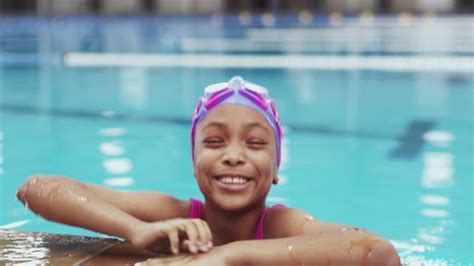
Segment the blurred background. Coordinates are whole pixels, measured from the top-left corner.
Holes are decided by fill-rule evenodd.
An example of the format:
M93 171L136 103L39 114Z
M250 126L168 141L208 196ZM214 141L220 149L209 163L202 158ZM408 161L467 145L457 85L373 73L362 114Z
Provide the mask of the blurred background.
M474 2L470 0L340 0L330 1L104 0L0 0L0 229L102 236L98 233L49 222L27 210L15 198L16 189L29 176L40 173L67 175L82 181L122 190L153 190L164 191L182 199L202 197L192 176L189 136L191 117L197 100L206 85L229 80L234 74L268 87L277 104L282 119L284 135L279 185L273 187L267 199L268 204L282 203L305 210L322 220L367 228L390 240L408 265L468 265L473 263L474 175ZM21 252L0 249L0 264L14 260L39 265L48 261L48 247L38 248L42 241L24 245Z
M474 10L474 3L469 0L417 0L413 1L407 0L337 0L333 1L285 0L232 1L228 0L201 0L197 1L187 0L125 0L121 1L107 0L5 0L0 3L0 11L5 14L63 15L94 14L175 14L197 14L206 15L218 13L239 12L243 11L254 12L299 12L303 10L311 12L346 12L350 13L366 11L380 13L407 12L434 12L457 13L468 13Z

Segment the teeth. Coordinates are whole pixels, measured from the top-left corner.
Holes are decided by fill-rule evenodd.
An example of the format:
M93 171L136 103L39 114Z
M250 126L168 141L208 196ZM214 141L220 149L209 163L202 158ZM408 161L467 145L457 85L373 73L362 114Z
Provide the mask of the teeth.
M248 180L248 179L241 177L220 177L219 180L220 181L227 184L243 184L249 181Z

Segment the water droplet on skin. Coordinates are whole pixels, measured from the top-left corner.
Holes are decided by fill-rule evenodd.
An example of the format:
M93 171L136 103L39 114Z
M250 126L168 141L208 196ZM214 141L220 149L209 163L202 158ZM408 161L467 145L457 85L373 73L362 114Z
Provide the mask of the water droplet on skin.
M371 253L372 253L373 247L375 245L379 242L380 242L380 239L371 237L363 237L359 239L350 240L350 249L352 252L352 249L357 248L362 250L363 254L362 261L362 265L366 265L370 262L368 260ZM359 231L363 230L358 228L357 227L358 231Z
M67 193L69 195L72 197L76 198L78 202L83 203L88 201L88 198L83 196L78 195L70 190L68 190Z
M343 227L341 230L341 232L344 232L349 230L357 232L365 231L365 230L360 228L354 227L348 227L350 228Z
M81 202L86 202L89 200L85 197L80 197L77 199Z
M288 250L288 254L291 259L297 262L300 262L295 253L295 250L293 245L289 244L287 246Z
M308 214L305 214L305 219L301 227L300 234L301 235L303 235L305 230L305 226L310 222L314 220L314 217Z
M307 258L307 253L308 249L311 253L311 249L315 247L313 246L312 246L314 241L320 237L323 233L321 231L320 233L309 236L305 236L305 240L307 240L307 242L303 251L300 257L301 257L302 261L301 264L302 266L305 265L305 261L309 258ZM311 265L311 259L309 262L309 265Z
M349 251L349 252L351 256L351 260L354 261L354 256L352 246Z

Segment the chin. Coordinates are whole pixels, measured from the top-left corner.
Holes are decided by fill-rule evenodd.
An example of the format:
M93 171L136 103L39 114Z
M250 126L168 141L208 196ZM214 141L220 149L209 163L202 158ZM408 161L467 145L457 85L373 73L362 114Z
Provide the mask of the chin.
M214 203L217 206L223 210L231 212L240 212L248 209L256 204L246 197L241 195L217 195L211 199Z
M244 196L240 195L217 195L211 199L216 206L225 211L232 212L241 212L249 210L254 208L259 204L256 201Z

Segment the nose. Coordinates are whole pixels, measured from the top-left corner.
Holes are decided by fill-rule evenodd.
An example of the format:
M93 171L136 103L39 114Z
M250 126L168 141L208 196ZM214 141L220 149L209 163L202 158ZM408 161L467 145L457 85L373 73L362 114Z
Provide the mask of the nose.
M222 157L222 163L227 166L236 166L245 164L246 160L244 149L242 146L236 143L232 143L234 144L228 144L230 145L226 148Z

